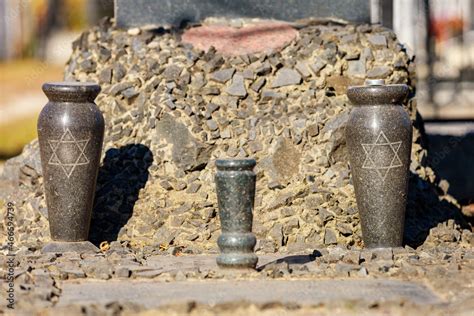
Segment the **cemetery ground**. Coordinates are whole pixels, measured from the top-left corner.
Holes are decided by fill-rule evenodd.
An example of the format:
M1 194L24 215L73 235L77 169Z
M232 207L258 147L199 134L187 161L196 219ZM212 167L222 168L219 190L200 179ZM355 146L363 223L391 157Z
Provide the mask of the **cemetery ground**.
M203 54L183 45L171 34L155 35L134 30L126 32L104 23L87 32L75 43L73 55L65 73L72 79L100 81L104 91L97 101L109 124L104 145L104 162L100 171L91 238L100 249L97 253L41 253L42 244L49 241L46 204L44 199L37 143L31 142L21 155L6 163L6 178L0 185L14 183L0 207L3 213L9 201L15 202L15 251L13 273L14 310L0 304L0 311L8 314L73 315L314 315L429 315L471 315L474 308L474 234L444 182L440 182L426 161L427 153L414 103L409 109L417 132L413 150L410 200L407 212L407 241L403 248L385 249L363 249L360 226L344 153L339 151L343 118L347 117L346 85L354 70L358 76L385 73L392 80L404 81L411 74L410 61L403 51L392 52L399 47L392 32L377 27L308 25L299 30L300 36L276 54L249 55L242 59L222 56L212 49ZM259 261L256 271L232 271L216 267L216 240L220 233L216 208L213 162L218 154L237 155L243 148L253 154L265 169L260 170L253 228L258 240L256 251ZM0 256L0 267L5 275L8 264L9 256ZM172 129L179 138L165 138L167 129ZM290 180L280 176L281 170L293 173ZM197 161L203 151L206 155L204 164ZM9 288L9 284L2 283L2 296ZM284 108L296 105L300 108L293 111ZM333 155L331 163L326 159L326 153ZM382 64L375 64L374 54Z
M346 315L350 314L377 315L470 315L474 306L472 284L474 254L472 249L443 249L423 251L408 248L375 250L349 250L338 247L315 249L312 253L261 255L257 271L228 271L217 268L214 254L198 255L182 254L176 249L169 249L163 254L148 256L131 252L117 242L113 242L108 250L98 254L28 255L17 254L16 259L20 264L15 273L15 308L17 312L46 315L180 315L184 314L197 315ZM3 309L6 313L16 311Z

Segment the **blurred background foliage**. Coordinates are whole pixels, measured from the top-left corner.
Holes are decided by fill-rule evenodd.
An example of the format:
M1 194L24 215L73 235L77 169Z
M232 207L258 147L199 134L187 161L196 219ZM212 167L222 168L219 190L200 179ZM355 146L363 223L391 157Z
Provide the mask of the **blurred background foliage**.
M2 97L0 101L0 162L20 153L24 145L36 137L36 120L40 110L47 101L41 90L41 85L47 81L62 81L64 66L72 51L71 46L72 41L78 37L82 31L97 23L104 16L113 16L113 0L0 0L0 91Z

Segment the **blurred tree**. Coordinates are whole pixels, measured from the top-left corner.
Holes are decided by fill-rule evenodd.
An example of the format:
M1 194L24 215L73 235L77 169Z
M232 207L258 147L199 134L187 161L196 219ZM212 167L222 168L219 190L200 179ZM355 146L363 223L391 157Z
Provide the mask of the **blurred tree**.
M46 43L48 38L51 34L54 28L58 26L59 16L60 11L61 13L61 8L64 2L57 0L47 0L47 8L45 14L39 17L37 32L37 42L36 57L39 57L41 59L45 59L46 51Z

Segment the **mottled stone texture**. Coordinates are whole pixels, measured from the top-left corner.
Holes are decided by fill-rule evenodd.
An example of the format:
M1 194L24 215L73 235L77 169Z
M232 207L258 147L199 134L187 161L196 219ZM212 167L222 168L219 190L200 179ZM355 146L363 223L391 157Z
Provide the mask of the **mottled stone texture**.
M217 242L221 251L217 259L218 266L228 268L255 268L258 260L257 256L253 253L256 242L255 236L252 232L253 214L255 192L256 176L253 170L256 164L255 159L227 159L225 160L216 160L217 172L215 178L220 221L222 233L219 237Z
M177 33L128 32L115 29L108 20L85 32L73 45L74 50L65 72L66 79L100 82L103 90L96 101L106 119L103 164L100 168L90 236L97 241L118 240L140 250L180 249L196 253L218 251L216 241L221 232L217 212L217 200L214 181L216 159L254 157L258 162L255 171L257 178L253 230L257 238L256 253L266 253L287 251L294 252L332 244L361 248L361 231L354 191L351 182L344 131L352 106L346 95L348 85L361 85L370 70L383 66L387 84L408 84L414 93L413 60L407 55L390 30L378 26L301 24L297 38L278 51L225 57L212 49L203 52L181 43ZM413 247L435 245L444 237L454 244L462 243L463 220L455 200L438 187L439 179L426 162L428 147L424 142L421 118L416 114L416 101L411 97L403 106L408 112L414 128L405 232L405 241ZM19 244L30 244L50 239L41 184L43 179L38 162L38 143L34 142L25 148L24 154L5 163L5 174L21 184L8 196L24 211L18 216L17 235ZM349 60L365 65L355 73L348 68ZM372 35L384 36L386 41L369 42ZM215 72L233 68L225 74Z
M89 83L61 82L59 83L44 83L43 90L49 101L41 112L38 121L38 135L44 182L44 189L48 211L48 216L51 238L56 241L64 241L75 242L87 240L88 236L97 175L100 162L104 131L104 119L94 100L100 91L98 84Z
M401 247L403 240L403 230L405 222L405 211L406 207L412 135L412 127L408 113L401 106L409 91L408 85L384 85L377 83L371 85L350 87L347 91L349 99L354 106L352 110L346 128L346 137L353 181L361 223L363 241L365 246L370 248L387 247Z

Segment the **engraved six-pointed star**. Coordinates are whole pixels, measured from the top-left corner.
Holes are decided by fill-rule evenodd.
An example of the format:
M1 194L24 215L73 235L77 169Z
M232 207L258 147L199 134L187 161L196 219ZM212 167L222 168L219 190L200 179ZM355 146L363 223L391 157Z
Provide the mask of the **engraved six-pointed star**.
M66 129L59 140L48 140L49 145L53 152L47 164L60 166L68 178L69 178L77 166L82 165L87 165L89 162L89 160L85 154L85 149L90 139L77 140L73 135L69 129Z
M380 178L384 181L388 174L390 169L397 168L403 166L403 164L398 154L402 141L390 142L382 130L378 135L376 141L373 143L363 143L361 144L366 155L362 168L367 169L376 170L376 171Z

